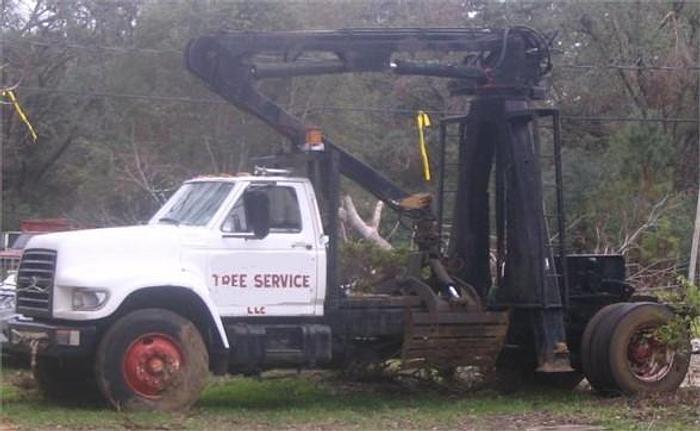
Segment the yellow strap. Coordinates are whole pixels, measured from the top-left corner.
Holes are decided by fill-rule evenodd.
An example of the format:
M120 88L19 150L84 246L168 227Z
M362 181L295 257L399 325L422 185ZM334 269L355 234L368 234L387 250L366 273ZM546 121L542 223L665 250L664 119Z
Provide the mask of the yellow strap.
M26 114L23 110L16 97L12 90L7 90L2 92L2 96L5 96L9 98L20 118L26 125L31 135L34 142L36 142L38 137L36 132L30 122Z
M418 111L417 114L416 119L419 136L419 145L423 167L423 173L425 181L431 181L431 172L428 152L427 147L425 142L424 131L426 127L431 127L431 123L430 118L426 112L422 111Z

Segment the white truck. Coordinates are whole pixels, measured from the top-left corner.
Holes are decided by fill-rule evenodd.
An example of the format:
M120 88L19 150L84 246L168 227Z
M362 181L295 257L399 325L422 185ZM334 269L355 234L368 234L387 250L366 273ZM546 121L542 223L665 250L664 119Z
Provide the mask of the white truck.
M199 178L186 182L153 217L147 225L49 234L33 238L25 251L18 277L17 311L35 319L50 318L57 323L50 325L24 318L11 325L11 343L43 344L37 372L40 381L57 395L68 384L57 371L66 366L53 362L50 356L94 356L98 381L106 395L115 403L127 401L130 395L138 395L152 402L184 368L188 389L176 395L188 394L186 404L194 400L204 382L209 363L229 349L230 342L222 322L229 317L322 316L325 290L326 237L323 232L313 190L306 179L243 176ZM304 334L320 341L319 351L314 351L311 359L321 362L330 359L329 333L311 325ZM99 331L100 323L121 316L105 331ZM69 378L79 380L80 373L72 373ZM270 199L260 205L261 195ZM89 367L79 367L89 376ZM269 210L269 215L255 212Z
M397 356L405 336L405 312L424 309L426 299L434 306L441 301L431 290L423 300L414 295L366 295L346 298L332 306L327 299L327 250L329 239L324 230L313 187L308 179L279 176L248 176L202 177L186 181L146 225L45 234L31 239L21 261L18 276L17 311L23 315L10 323L10 344L32 352L36 377L47 394L62 398L95 380L103 395L118 408L138 405L161 409L177 409L194 403L205 383L208 372L253 374L270 367L306 367L337 366L360 351L382 358ZM489 327L483 342L469 345L483 350L479 360L494 359L505 334L507 318L503 313L476 313L466 320L462 336L485 325ZM456 322L466 313L442 313ZM414 318L426 318L419 311Z

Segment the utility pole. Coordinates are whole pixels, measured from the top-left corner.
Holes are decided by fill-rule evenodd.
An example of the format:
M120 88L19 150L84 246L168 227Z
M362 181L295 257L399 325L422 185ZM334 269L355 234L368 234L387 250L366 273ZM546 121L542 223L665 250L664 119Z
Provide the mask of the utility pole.
M4 213L4 204L3 200L4 194L4 181L3 183L4 175L4 143L7 136L6 132L7 125L3 122L9 118L6 114L5 110L10 108L4 103L0 103L0 233L3 229ZM0 42L0 90L4 90L6 87L7 76L4 62L4 46Z
M698 71L697 78L697 83L698 87L697 92L697 106L698 110L697 114L698 120L697 126L698 140L698 191L696 211L690 258L688 273L688 279L691 283L695 283L696 279L696 274L698 255L698 250L700 239L700 71ZM697 51L697 59L699 65L700 63L700 45Z

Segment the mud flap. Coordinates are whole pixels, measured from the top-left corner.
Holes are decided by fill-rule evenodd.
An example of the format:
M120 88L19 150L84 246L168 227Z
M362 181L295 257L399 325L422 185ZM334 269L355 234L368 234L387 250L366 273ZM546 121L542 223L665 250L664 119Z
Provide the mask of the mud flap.
M402 367L407 368L415 368L423 366L435 366L441 368L472 365L489 367L494 365L497 357L504 344L509 321L507 312L477 312L473 311L449 312L416 312L406 310L406 327L402 351Z

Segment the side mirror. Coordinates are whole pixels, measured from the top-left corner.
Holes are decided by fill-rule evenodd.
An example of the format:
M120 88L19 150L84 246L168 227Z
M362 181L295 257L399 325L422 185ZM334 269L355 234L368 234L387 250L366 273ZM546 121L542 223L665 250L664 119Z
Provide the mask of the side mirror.
M262 239L268 235L270 230L270 203L267 194L261 190L250 190L245 192L244 197L244 201L246 213L246 218L253 231L255 238Z

